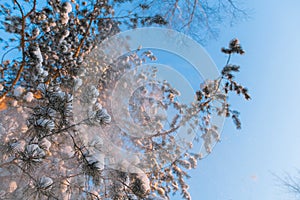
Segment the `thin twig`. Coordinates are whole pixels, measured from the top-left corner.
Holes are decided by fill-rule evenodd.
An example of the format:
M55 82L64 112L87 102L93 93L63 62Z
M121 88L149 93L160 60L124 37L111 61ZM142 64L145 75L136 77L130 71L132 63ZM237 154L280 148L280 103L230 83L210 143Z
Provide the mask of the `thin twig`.
M20 43L22 54L22 62L16 76L13 81L11 85L0 97L0 103L4 100L7 94L12 90L19 80L24 69L26 60L25 59L25 34L26 22L26 18L35 10L36 6L36 0L34 0L33 4L33 8L25 15L24 16L24 12L20 4L17 0L13 1L16 3L18 7L22 17L22 27L20 35L21 35L21 39Z
M185 28L187 25L189 27L193 20L195 14L196 8L198 1L199 0L194 0L194 2L191 14L190 15L189 21L185 24L184 24L182 28Z

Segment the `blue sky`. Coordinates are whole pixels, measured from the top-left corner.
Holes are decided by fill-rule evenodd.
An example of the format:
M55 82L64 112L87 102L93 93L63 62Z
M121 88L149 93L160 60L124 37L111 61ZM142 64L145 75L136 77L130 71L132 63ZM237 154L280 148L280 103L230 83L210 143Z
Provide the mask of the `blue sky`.
M241 65L241 71L238 77L239 81L248 87L253 100L247 102L239 98L233 98L232 104L241 112L242 130L236 131L230 120L227 120L222 134L221 143L217 144L211 155L198 163L198 168L192 171L192 177L189 181L191 194L193 199L212 200L292 200L294 196L286 193L272 173L282 175L284 171L296 175L296 169L300 169L300 134L298 128L300 121L299 115L300 109L298 104L300 97L298 90L300 83L300 57L299 53L300 45L300 0L277 1L265 0L256 0L248 1L244 0L246 7L253 9L252 18L231 27L225 27L220 30L220 37L216 40L209 40L205 48L220 69L228 59L220 52L220 48L225 45L234 37L238 37L246 51L245 56L234 56L231 61Z
M249 103L237 98L232 99L233 105L241 111L242 131L235 130L230 120L226 121L222 136L222 141L214 149L211 155L199 163L198 169L194 170L190 181L190 189L193 199L216 200L290 200L295 199L293 195L287 193L271 173L282 175L286 172L296 175L296 169L300 167L300 134L298 128L300 121L299 115L300 109L298 104L300 96L298 90L300 83L300 58L299 54L300 42L300 1L295 0L279 1L264 0L266 1L253 0L244 3L247 7L253 9L252 18L233 27L228 27L221 29L219 39L209 41L205 47L219 68L224 65L226 57L219 52L220 47L227 45L228 41L235 37L239 38L246 52L245 56L235 56L231 61L241 65L241 71L237 79L249 88L252 98Z

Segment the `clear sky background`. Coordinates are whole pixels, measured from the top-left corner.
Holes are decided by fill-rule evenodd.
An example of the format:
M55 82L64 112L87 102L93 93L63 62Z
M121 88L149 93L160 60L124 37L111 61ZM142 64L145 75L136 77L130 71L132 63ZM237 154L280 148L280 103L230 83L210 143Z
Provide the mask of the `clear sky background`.
M235 37L239 38L243 47L246 51L245 56L234 56L232 62L241 65L241 71L238 76L238 80L248 87L253 100L247 102L240 98L233 98L232 104L241 112L242 130L236 130L230 119L226 121L220 143L215 146L211 155L198 163L198 168L191 173L192 177L189 181L191 195L194 200L294 200L294 196L287 193L276 179L272 173L280 175L286 172L296 175L296 170L300 168L300 133L299 129L300 121L299 93L300 79L300 0L287 0L283 1L275 0L237 0L244 1L246 7L252 9L251 19L233 26L221 28L219 39L207 41L206 49L220 70L226 62L227 57L219 51L221 47L227 45L230 40ZM171 199L182 199L175 197Z
M191 195L195 200L293 200L295 196L286 192L272 173L282 176L285 171L297 176L296 170L300 168L300 134L299 130L300 118L299 97L300 75L300 1L296 0L277 1L264 0L245 1L245 6L253 9L250 20L233 26L221 29L219 39L208 41L205 47L212 58L221 70L227 58L219 50L222 46L227 45L230 40L235 37L239 38L243 47L246 51L245 56L234 56L231 62L241 64L241 71L237 78L249 88L252 99L249 103L244 101L240 98L234 98L232 104L241 111L242 131L235 130L230 120L226 121L222 135L222 140L208 157L200 162L198 168L192 172L192 177L189 181Z

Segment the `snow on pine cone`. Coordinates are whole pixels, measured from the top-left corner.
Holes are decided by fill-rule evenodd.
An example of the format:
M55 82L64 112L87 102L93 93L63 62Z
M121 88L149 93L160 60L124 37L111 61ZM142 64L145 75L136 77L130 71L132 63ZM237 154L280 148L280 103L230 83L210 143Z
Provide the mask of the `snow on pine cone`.
M41 161L42 158L45 157L45 153L44 150L43 150L36 144L31 144L27 146L25 152L25 157L32 160L37 162Z
M100 109L102 110L98 110L96 114L97 119L100 119L100 124L107 124L111 122L111 116L108 114L106 109Z
M106 109L98 109L100 110L93 111L89 111L88 114L89 119L92 124L101 124L99 125L109 124L111 121L111 116L108 114Z
M53 180L51 178L43 176L41 179L40 177L37 187L44 190L50 189L53 183Z

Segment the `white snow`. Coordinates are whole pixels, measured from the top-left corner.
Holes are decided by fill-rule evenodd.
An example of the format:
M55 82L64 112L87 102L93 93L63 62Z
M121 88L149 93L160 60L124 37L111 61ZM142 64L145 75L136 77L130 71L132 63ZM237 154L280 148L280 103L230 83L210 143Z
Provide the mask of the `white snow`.
M0 122L0 136L5 134L5 130L6 131L2 124Z
M72 157L74 154L74 152L71 146L67 146L63 148L62 151L68 155L68 157Z
M16 181L11 181L9 184L8 192L10 193L14 192L17 188L17 184Z
M40 187L41 187L45 189L46 189L53 184L53 180L51 178L43 176L42 179L41 177L39 183Z
M40 145L47 151L49 151L49 150L51 146L51 142L45 138L43 139L42 140Z
M43 62L43 58L39 47L37 46L35 50L31 52L37 57L39 63L42 63Z
M24 100L28 102L31 102L34 98L34 96L32 92L28 92L24 97Z
M64 9L66 9L66 12L69 13L72 11L72 7L71 3L67 2L65 2L64 5Z
M137 177L141 182L141 186L143 190L143 191L147 192L150 191L151 187L150 189L150 182L146 174L145 173L141 173L137 175Z
M14 96L18 97L21 96L24 91L24 88L20 86L19 86L15 88L14 91Z
M82 79L78 78L75 79L75 83L74 90L77 91L79 89L82 84Z

